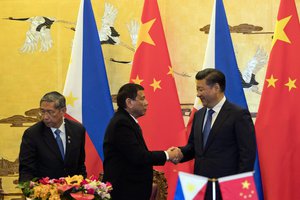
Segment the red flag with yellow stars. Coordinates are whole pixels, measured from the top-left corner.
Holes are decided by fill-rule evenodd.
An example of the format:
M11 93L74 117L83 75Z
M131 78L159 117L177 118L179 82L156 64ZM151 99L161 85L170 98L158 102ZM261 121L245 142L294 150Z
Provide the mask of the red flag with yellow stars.
M300 199L299 184L300 186L300 113L300 84L299 80L300 76L300 26L296 6L294 0L281 0L273 38L272 45L264 87L255 126L256 128L258 150L260 162L262 182L265 199L271 200Z
M246 172L248 173L243 173L235 175L224 177L219 179L220 188L223 200L246 200L244 199L251 200L258 200L257 191L256 193L256 188L253 176L253 172Z
M158 6L157 0L145 0L141 21L141 26L131 74L130 81L142 85L145 89L145 96L149 103L147 111L145 116L139 118L139 123L142 128L144 137L148 146L149 150L166 150L172 146L184 146L187 142L187 137L185 132L185 128L180 106L174 78L173 69L170 60L162 24ZM164 171L168 182L168 198L173 200L179 170L187 172L191 172L191 164L187 163L175 165L169 162L163 167L156 167L157 170Z

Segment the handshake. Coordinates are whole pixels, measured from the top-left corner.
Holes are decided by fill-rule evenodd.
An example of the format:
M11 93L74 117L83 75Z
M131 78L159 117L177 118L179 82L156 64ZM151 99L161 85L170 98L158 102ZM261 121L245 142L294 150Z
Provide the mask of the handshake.
M178 164L181 160L183 157L183 155L181 151L178 147L171 147L165 152L167 152L169 157L169 161L170 161L175 164Z

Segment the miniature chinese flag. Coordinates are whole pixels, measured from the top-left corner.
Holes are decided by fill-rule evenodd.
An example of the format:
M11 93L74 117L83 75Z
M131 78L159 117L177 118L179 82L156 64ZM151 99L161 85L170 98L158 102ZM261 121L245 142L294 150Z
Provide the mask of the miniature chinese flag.
M258 200L257 191L256 193L256 188L253 176L253 172L246 172L248 173L243 173L235 175L219 178L219 183L222 196L222 200L241 200L243 199Z

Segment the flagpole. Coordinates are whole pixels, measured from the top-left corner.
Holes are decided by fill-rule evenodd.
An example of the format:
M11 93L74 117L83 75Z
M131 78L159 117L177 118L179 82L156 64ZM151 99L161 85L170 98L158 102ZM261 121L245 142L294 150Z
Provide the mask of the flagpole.
M219 180L216 178L207 178L209 179L207 180L212 182L212 200L216 200L216 182Z
M213 191L212 189L213 196L213 200L216 200L216 181L213 181Z

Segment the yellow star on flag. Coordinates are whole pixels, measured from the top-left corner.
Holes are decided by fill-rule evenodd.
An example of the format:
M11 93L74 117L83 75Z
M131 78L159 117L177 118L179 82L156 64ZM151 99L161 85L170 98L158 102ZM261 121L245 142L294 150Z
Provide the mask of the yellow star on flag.
M292 88L297 88L295 84L296 80L296 79L293 80L289 78L288 84L287 82L286 84L284 85L289 87L289 91L291 91Z
M271 86L275 88L275 84L277 80L278 82L278 79L275 79L273 75L270 75L272 76L268 79L265 80L268 82L268 86L266 87L270 87Z
M137 75L135 79L132 79L133 83L138 84L140 85L143 80L144 79L140 79L138 75Z
M170 74L173 78L174 76L174 72L172 67L170 65L169 67L169 72L166 74L169 75Z
M155 92L157 88L161 89L160 84L161 80L157 81L156 80L154 77L153 82L153 83L149 85L153 87L154 91Z
M67 105L71 105L70 106L74 107L74 102L79 98L74 97L72 93L72 91L67 97L66 95L66 99Z
M272 42L272 48L273 46L277 40L279 40L289 43L291 43L289 39L284 30L284 29L291 18L292 17L291 15L289 16L278 21L278 19L276 22L274 36Z
M249 189L250 184L246 179L243 183L242 181L242 188L245 189Z
M155 46L155 44L150 35L149 32L156 19L155 18L145 23L142 23L141 26L138 38L137 44L137 48L139 47L142 42L144 42Z
M192 183L188 183L186 187L189 192L193 192L196 188L194 184Z

